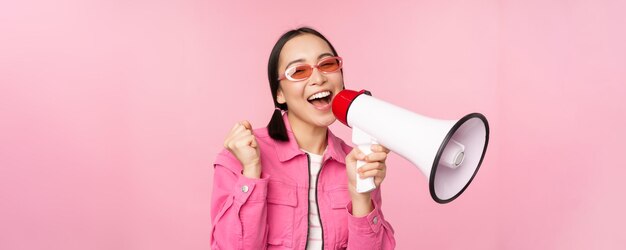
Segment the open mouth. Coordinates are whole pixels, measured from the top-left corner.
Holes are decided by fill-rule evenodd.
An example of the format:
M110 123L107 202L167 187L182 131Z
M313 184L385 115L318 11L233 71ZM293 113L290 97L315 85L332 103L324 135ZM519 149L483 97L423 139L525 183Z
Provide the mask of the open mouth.
M321 91L310 96L307 100L318 109L322 109L326 107L331 103L332 97L332 92L330 91Z

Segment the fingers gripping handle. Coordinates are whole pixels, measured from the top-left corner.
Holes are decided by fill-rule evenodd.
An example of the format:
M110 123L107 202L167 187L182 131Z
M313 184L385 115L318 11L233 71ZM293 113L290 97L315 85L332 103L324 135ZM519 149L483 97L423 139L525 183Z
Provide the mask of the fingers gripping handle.
M352 140L353 142L363 154L368 155L372 153L371 149L371 145L377 144L376 139L370 136L358 128L353 126ZM376 188L373 177L369 177L364 179L361 179L358 174L358 171L356 171L356 191L360 193L368 192ZM367 163L364 161L357 160L356 167L357 170Z
M357 171L356 176L356 191L360 193L365 193L375 189L376 188L373 177L368 177L364 179L360 178ZM366 155L372 153L371 148L370 150L371 145L376 143L371 143L373 144L363 145L359 145L358 148ZM361 167L367 163L363 161L357 161L357 165L356 166L357 170Z

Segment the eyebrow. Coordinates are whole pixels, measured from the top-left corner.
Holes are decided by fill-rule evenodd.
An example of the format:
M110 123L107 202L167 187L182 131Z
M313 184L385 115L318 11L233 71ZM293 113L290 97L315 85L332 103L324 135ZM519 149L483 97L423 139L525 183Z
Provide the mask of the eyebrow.
M299 59L292 61L288 64L287 65L285 68L285 69L289 68L289 66L295 63L302 62L303 62L306 60L302 58L300 59ZM330 53L324 53L320 55L319 55L317 59L318 60L326 56L334 56L334 54Z

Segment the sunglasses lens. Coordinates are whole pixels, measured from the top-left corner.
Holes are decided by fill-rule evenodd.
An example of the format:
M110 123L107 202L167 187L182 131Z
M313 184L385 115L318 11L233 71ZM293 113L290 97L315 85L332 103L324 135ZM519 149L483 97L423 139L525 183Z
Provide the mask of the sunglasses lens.
M319 69L324 72L333 72L337 70L341 67L341 63L339 59L337 58L329 58L324 60L319 63Z
M311 75L312 71L311 67L307 65L299 65L301 66L297 66L290 72L289 76L294 79L296 80L300 80L305 79Z

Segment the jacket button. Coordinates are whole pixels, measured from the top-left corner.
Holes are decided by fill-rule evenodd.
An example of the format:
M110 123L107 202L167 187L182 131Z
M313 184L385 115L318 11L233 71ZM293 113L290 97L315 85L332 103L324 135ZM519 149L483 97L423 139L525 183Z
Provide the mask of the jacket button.
M249 186L246 185L242 186L242 190L241 188L242 192L247 193L249 188L247 187Z
M378 220L378 217L376 216L374 216L373 220L373 224L377 224Z

